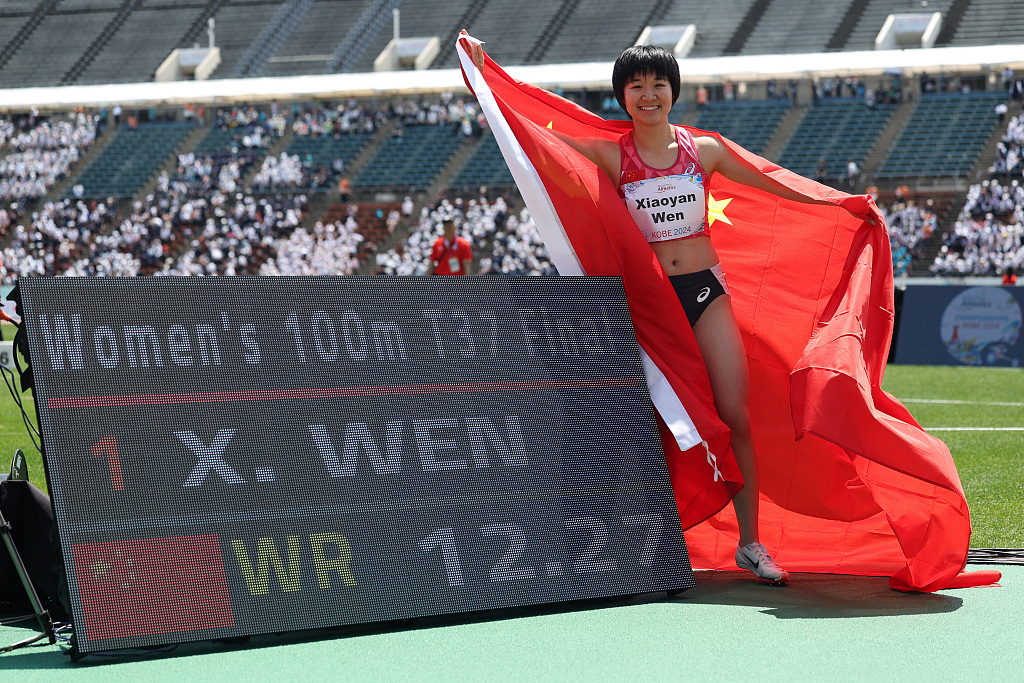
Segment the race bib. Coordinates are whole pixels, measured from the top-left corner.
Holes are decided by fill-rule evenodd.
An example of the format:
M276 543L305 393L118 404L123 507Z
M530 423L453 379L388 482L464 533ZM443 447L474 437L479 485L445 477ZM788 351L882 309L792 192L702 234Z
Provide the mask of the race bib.
M628 210L649 243L694 236L703 233L705 229L706 205L701 174L681 174L627 183L621 186Z

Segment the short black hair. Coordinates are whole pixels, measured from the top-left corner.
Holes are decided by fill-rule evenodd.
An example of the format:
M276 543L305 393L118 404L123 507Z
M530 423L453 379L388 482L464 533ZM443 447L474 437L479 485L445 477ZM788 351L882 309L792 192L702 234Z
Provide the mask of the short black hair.
M673 53L661 46L649 45L638 45L626 49L614 63L612 78L613 91L618 102L624 111L626 110L624 92L627 82L634 77L652 74L656 77L668 80L671 86L673 95L672 100L673 104L677 101L680 93L680 77L678 63Z

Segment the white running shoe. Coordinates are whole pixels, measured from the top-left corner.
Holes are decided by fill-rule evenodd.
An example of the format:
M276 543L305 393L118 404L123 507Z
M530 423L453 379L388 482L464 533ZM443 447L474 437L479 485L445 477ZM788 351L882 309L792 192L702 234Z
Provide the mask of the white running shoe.
M746 569L752 571L762 582L770 584L784 584L788 582L789 573L781 568L760 542L736 548L735 560L737 565L740 569Z

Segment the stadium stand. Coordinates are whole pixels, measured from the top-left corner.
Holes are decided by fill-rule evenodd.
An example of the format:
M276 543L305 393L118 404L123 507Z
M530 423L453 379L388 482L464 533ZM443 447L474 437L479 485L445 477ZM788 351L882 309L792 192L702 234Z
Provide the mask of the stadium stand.
M314 0L288 0L263 28L250 45L245 53L236 65L233 76L238 77L251 76L261 72L264 66L271 56L288 37L313 4Z
M971 185L961 210L950 230L943 237L943 243L929 269L939 275L1003 275L1010 267L1019 273L1024 271L1024 186L1018 178L1003 183L993 178ZM1009 119L992 171L1012 176L1020 164L1019 150L1024 138L1024 113Z
M285 76L300 73L324 73L327 69L327 62L345 31L325 31L324 26L343 26L350 23L362 13L368 3L362 0L317 0L308 9L284 41L282 41L260 70L254 70L248 75ZM372 71L372 61L391 37L390 32L381 32L387 36L375 51L372 47L366 51L357 71ZM423 3L414 3L415 7L433 12L441 8ZM410 27L417 25L409 22ZM403 21L406 16L403 10Z
M353 181L353 187L388 188L401 191L427 189L458 147L466 139L459 134L458 125L409 126L401 136L391 136L381 147L376 154Z
M69 69L77 62L79 57L114 16L114 11L81 11L64 13L55 12L44 17L38 27L18 46L0 72L0 82L7 86L57 85ZM60 49L54 49L56 39L60 41Z
M124 198L131 197L142 188L193 130L194 123L154 123L138 125L136 129L124 126L117 130L115 138L89 166L76 181L84 187L84 197L109 197Z
M207 153L230 152L237 152L244 149L251 149L258 152L271 146L274 140L283 134L286 122L283 116L267 117L266 112L261 112L251 107L240 107L234 109L218 111L216 120L205 136L197 144L194 151ZM258 153L257 159L263 155Z
M944 235L943 245L930 268L932 272L942 275L1001 275L1011 266L1018 272L1024 271L1024 187L1017 179L1005 186L994 180L987 180L970 187L964 207L948 234Z
M67 175L79 158L82 151L92 145L96 137L98 117L81 113L67 118L56 118L37 122L33 125L25 125L19 132L11 120L7 120L8 127L0 133L0 146L7 145L11 152L0 160L0 201L7 203L22 203L28 200L39 200L46 196L57 181Z
M644 27L643 21L658 4L652 1L631 3L628 11L624 11L622 4L615 0L585 0L572 5L572 12L562 29L549 42L542 54L538 52L530 56L530 63L538 63L540 56L546 63L564 63L613 60L621 50L635 42ZM594 40L599 34L602 39Z
M152 80L156 69L177 45L182 36L201 11L201 7L192 2L189 6L152 7L148 1L144 6L137 8L126 18L122 27L107 41L93 58L79 63L65 81L85 84L96 83L144 81ZM147 36L145 40L138 40L139 35Z
M826 179L834 181L845 177L847 164L850 159L860 166L894 111L895 105L879 105L872 109L866 106L861 98L835 97L821 99L818 105L807 109L796 130L777 160L779 164L795 172L814 178L823 159L827 173Z
M487 134L463 167L449 183L449 187L457 191L474 190L482 185L493 188L499 188L512 187L515 183L493 135Z
M904 12L908 11L909 3L905 0L867 0L861 16L842 47L846 50L874 50L874 40L883 26L889 14ZM927 7L916 6L915 11L941 12L945 18L953 0L929 0Z
M379 121L375 114L354 104L333 108L316 108L297 117L292 124L295 134L285 151L290 154L299 156L306 166L313 169L322 169L325 181L317 187L315 191L325 191L330 183L326 182L343 172L346 165L351 163L373 139Z
M336 45L327 62L327 71L347 73L355 71L357 61L364 56L374 38L380 34L393 16L393 11L398 8L402 0L371 0L349 27L341 41Z
M212 202L212 217L207 217L201 231L197 227L194 236L184 251L177 258L165 261L163 268L153 275L201 275L210 276L256 274L264 263L276 254L275 244L293 232L298 226L307 207L306 196L301 194L257 198L251 195L237 194L233 202L225 201L221 207Z
M345 225L359 234L358 244L354 255L355 261L354 268L358 268L358 263L378 251L379 246L388 240L397 227L401 217L400 204L396 202L361 202L332 204L322 219L325 224Z
M287 237L275 241L274 246L277 255L268 259L260 268L260 275L350 275L355 273L359 266L359 259L354 256L364 240L353 217L343 222L315 222L311 234L303 228L298 228Z
M222 62L214 73L214 78L229 78L235 71L237 65L262 29L277 13L281 2L272 0L231 0L222 5L214 16L216 23L216 44L221 50ZM322 69L313 70L303 69L300 73L323 73Z
M450 201L446 199L437 202L432 208L424 207L420 217L400 247L376 255L378 273L392 275L423 275L429 272L429 258L434 241L443 234L442 221L447 216L455 217L459 234L471 243L479 274L556 275L556 271L552 265L528 210L524 208L516 215L502 196L491 202L482 197L466 201L460 198Z
M696 127L704 130L715 131L757 154L761 154L790 106L790 101L786 99L762 100L764 101L739 100L710 102L697 116Z
M69 265L81 255L83 247L91 242L93 234L106 230L115 222L116 204L113 200L88 204L81 201L66 199L56 202L48 202L38 211L33 213L27 229L21 221L13 229L11 242L3 251L2 283L6 285L15 284L17 278L35 276L50 276L65 272ZM92 258L86 257L87 263Z
M510 66L525 64L540 34L556 15L561 3L538 0L523 0L519 2L486 2L472 24L464 27L472 34L484 40L491 40L488 46L490 56L501 64ZM437 67L443 68L458 68L458 56L452 49ZM530 21L524 21L522 17L530 17Z
M880 178L896 178L926 176L963 176L974 166L985 144L998 123L998 118L994 112L995 106L1006 99L1006 95L999 92L978 93L939 93L922 95L892 150L882 163L876 175Z
M955 33L955 45L986 45L1019 42L1024 33L1024 15L1021 11L1021 4L1016 0L972 0L964 13Z
M847 8L852 0L835 1L822 3L815 0L796 0L789 2L770 4L744 45L741 54L771 54L820 52L824 50L832 34L845 14Z
M123 125L104 136L83 165L78 143L25 148L14 140L41 122L64 120L55 115L29 123L27 113L0 120L0 231L10 274L253 273L267 257L267 272L352 272L375 255L394 270L418 271L408 254L428 244L429 234L391 254L374 251L401 242L400 213L392 200L408 192L418 205L436 201L424 191L440 185L454 196L476 196L481 185L500 192L515 188L508 170L473 108L432 94L413 100L382 92L371 104L351 102L339 106L281 101L277 118L264 107L210 105L205 115L192 108L195 123ZM648 25L695 23L699 32L691 57L800 53L819 50L869 50L888 13L912 10L944 13L943 43L955 47L1019 41L1024 32L1024 4L1008 0L930 0L926 8L901 0L814 2L810 0L640 0L625 11L610 0L569 0L557 3L460 0L440 4L409 0L10 0L0 4L0 87L147 81L173 48L206 42L206 18L216 18L216 40L224 59L214 78L366 71L391 38L390 7L400 7L402 36L440 36L442 55L431 68L456 67L453 37L464 26L487 42L490 55L505 66L610 61ZM942 275L997 274L1010 264L1019 268L1024 123L1012 114L990 170L999 180L968 177L998 127L997 103L1019 106L1005 92L1022 74L983 70L964 75L935 65L934 91L962 83L988 92L929 92L918 98L917 75L900 79L905 101L894 119L897 74L885 75L873 109L865 102L865 83L819 73L814 105L764 97L767 78L695 112L691 82L671 118L724 134L756 153L771 153L780 164L814 178L823 158L830 183L843 179L850 159L879 181L884 198L904 183L915 185L914 201L905 193L885 206L896 274L919 275L942 244L931 270ZM481 272L546 272L523 216L480 198L427 209L459 212L473 240ZM179 153L192 160L178 167L209 168L210 185L155 174ZM604 92L572 92L573 97L611 118L624 118ZM354 204L326 209L341 176L350 178ZM195 219L199 207L235 222L227 229ZM142 119L180 118L181 112L143 110ZM129 218L120 219L106 197L134 200L119 205ZM311 192L312 205L278 192ZM723 98L720 83L708 79L713 98Z
M0 9L0 86L147 81L172 49L205 42L206 19L216 19L216 41L224 58L214 77L311 74L332 71L365 72L390 39L390 9L402 10L402 36L439 36L443 49L433 68L456 68L458 59L450 44L462 26L488 41L492 56L504 65L611 60L635 40L645 25L697 24L697 39L690 56L705 57L733 54L799 53L831 49L870 50L888 14L907 10L943 12L949 36L939 44L976 45L1015 41L1024 31L1024 8L1014 0L933 0L924 8L903 0L846 0L824 3L807 0L723 0L715 4L693 0L640 0L623 13L611 0L583 0L561 3L456 0L441 4L399 0L7 0ZM51 49L60 40L60 50Z

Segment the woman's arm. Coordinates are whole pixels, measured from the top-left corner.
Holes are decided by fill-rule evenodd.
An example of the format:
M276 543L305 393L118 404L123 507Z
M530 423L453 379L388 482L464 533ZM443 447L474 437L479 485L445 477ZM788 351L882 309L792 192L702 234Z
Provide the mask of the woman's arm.
M837 205L832 202L812 198L790 188L758 170L732 152L718 139L710 136L694 137L700 160L708 175L718 172L731 181L770 193L782 198L806 204L823 205ZM851 211L851 215L874 224L873 215L859 215Z
M802 203L824 205L833 203L827 201L813 199L786 186L761 172L735 155L722 143L716 138L705 136L695 137L696 148L702 165L709 175L717 172L734 182L765 191L785 199Z
M620 161L619 147L617 143L601 138L576 138L559 131L551 130L551 133L602 169L612 181L614 185L618 186ZM470 42L469 53L474 63L482 73L485 62L482 44L477 42ZM468 35L463 28L460 35Z

